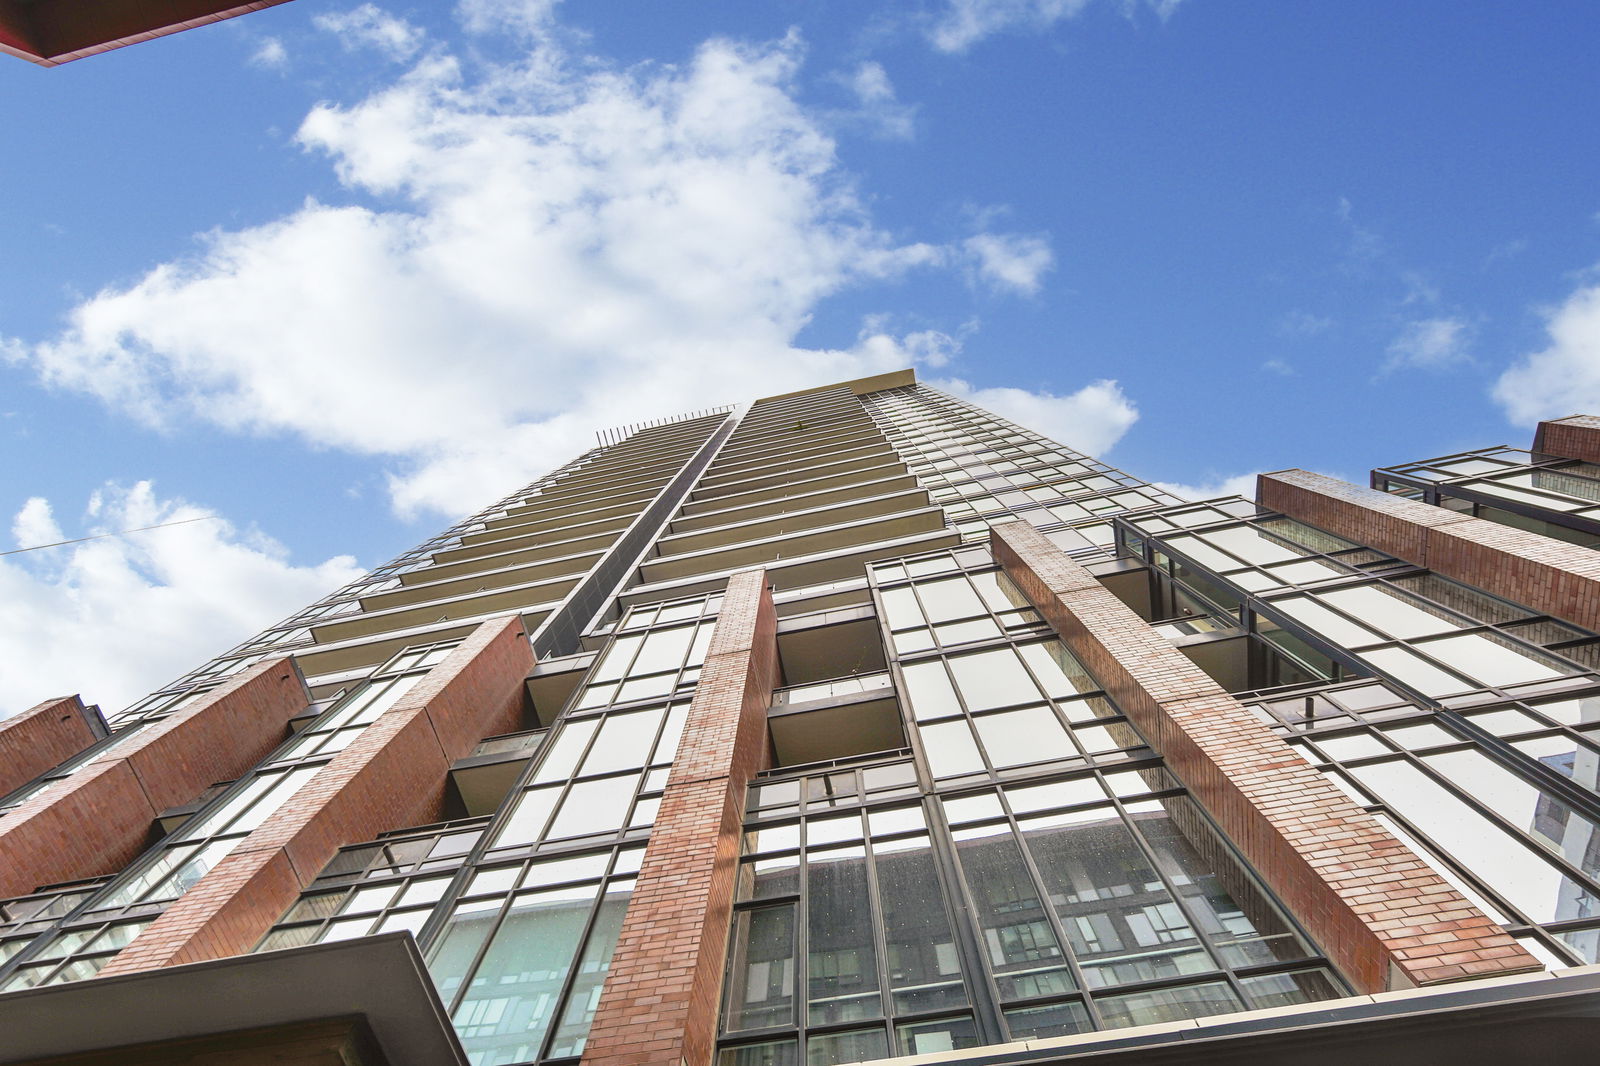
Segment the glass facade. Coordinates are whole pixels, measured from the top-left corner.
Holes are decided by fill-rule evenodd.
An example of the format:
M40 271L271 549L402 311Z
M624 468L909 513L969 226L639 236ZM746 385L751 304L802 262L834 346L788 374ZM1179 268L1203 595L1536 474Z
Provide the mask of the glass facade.
M1315 768L1547 967L1600 962L1600 635L1237 498L1190 503L943 393L899 379L759 401L739 420L720 412L605 434L597 448L112 717L109 737L0 800L0 841L19 808L69 792L81 767L192 706L250 664L293 653L312 699L271 754L161 816L132 862L0 902L0 993L94 977L278 814L307 801L324 770L385 734L374 729L487 621L520 616L538 661L515 685L522 721L469 741L426 825L396 825L327 847L332 856L254 943L260 953L401 932L412 937L473 1066L576 1062L590 1049L625 921L647 901L653 840L661 840L698 727L689 728L735 573L764 566L777 617L767 737L754 779L733 785L722 831L732 886L714 1028L706 1038L722 1066L817 1066L954 1052L1333 1000L1357 990L1266 870L1257 868L1129 715L1159 733L1114 679L1096 677L989 552L990 525L1020 519L1088 571L1282 739L1285 760ZM1374 472L1376 488L1592 547L1600 541L1600 466L1501 447Z

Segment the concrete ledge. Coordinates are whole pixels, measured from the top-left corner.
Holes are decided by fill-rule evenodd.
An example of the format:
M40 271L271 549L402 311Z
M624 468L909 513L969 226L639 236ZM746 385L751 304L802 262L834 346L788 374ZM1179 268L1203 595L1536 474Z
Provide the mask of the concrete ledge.
M325 1019L362 1019L387 1066L463 1066L467 1062L411 934L402 932L91 980L0 995L0 1063L19 1064L251 1030L286 1029ZM257 1058L226 1061L277 1063L264 1043Z

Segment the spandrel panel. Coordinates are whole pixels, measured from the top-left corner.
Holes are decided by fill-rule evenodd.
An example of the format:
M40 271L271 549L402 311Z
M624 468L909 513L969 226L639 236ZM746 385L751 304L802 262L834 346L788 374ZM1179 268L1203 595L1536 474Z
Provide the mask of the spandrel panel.
M577 782L572 785L546 835L551 839L616 831L626 825L627 817L638 783L636 776Z
M1420 651L1439 660L1449 667L1487 686L1502 687L1557 677L1573 671L1566 669L1557 669L1551 660L1511 647L1485 634L1471 634L1428 641L1416 646Z
M1220 981L1123 995L1100 997L1096 1000L1107 1028L1166 1023L1240 1011L1244 1009L1243 1005L1227 985Z
M629 713L608 715L580 771L585 776L644 767L647 763L665 711L658 709Z
M1321 593L1318 598L1372 625L1393 637L1406 640L1448 632L1462 628L1464 623L1442 616L1423 601L1377 585L1364 586Z
M1100 687L1077 659L1059 639L1021 645L1017 650L1044 688L1047 695L1054 699L1067 699L1082 693L1098 691Z
M967 618L986 613L984 605L964 576L920 583L916 587L929 621L935 623L946 622L961 618Z
M966 720L956 719L951 721L918 727L931 772L938 778L952 777L984 771L985 767Z

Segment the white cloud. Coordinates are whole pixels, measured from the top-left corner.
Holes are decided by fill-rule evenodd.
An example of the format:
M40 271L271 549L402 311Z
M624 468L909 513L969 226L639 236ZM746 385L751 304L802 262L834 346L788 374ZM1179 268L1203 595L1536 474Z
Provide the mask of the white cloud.
M1284 360L1275 358L1264 361L1261 365L1263 370L1282 376L1293 376L1296 372L1293 365Z
M421 29L400 18L382 10L372 3L365 3L349 11L315 15L312 21L320 29L338 37L343 47L350 51L361 46L371 48L396 61L405 61L416 55L424 43L425 35Z
M928 38L937 50L952 53L965 51L983 39L998 33L1020 30L1043 31L1062 21L1075 17L1090 5L1093 0L945 0L941 10L927 28ZM1182 0L1146 0L1144 5L1165 22L1177 10ZM1132 18L1141 5L1137 0L1118 0L1125 15Z
M1550 344L1545 349L1524 356L1500 376L1492 392L1513 424L1531 425L1540 420L1600 411L1600 284L1590 284L1576 289L1561 306L1548 313L1546 327Z
M1064 396L1006 387L975 388L962 379L932 380L931 385L994 412L1002 417L1092 456L1104 455L1138 418L1137 410L1115 381L1101 380Z
M1217 477L1211 480L1192 485L1166 482L1153 482L1156 487L1189 501L1200 501L1219 497L1240 496L1250 500L1255 500L1257 473L1252 472L1237 475Z
M47 499L40 497L33 497L28 499L13 519L12 533L18 549L27 549L59 542L66 538L54 519L51 507Z
M509 31L530 38L541 38L549 28L560 0L462 0L457 6L458 13L467 29L472 32L489 34L501 31Z
M390 85L349 106L318 105L299 128L299 144L328 157L353 202L337 205L313 200L269 224L205 235L195 256L158 265L131 286L105 290L75 307L58 337L0 345L55 386L80 390L154 425L206 421L236 432L283 434L391 461L391 499L401 512L465 513L593 444L593 429L921 363L942 366L955 350L949 336L930 329L899 337L870 327L846 349L798 348L793 342L826 297L920 269L975 269L993 284L1031 291L1051 257L1041 238L982 232L963 248L897 240L873 222L819 117L794 98L802 45L794 36L758 47L711 40L687 64L618 71L589 56L575 62L547 39L515 66L457 57L432 47ZM551 5L475 4L476 18L545 18ZM1073 400L1042 395L1041 410Z
M1333 325L1333 318L1326 316L1321 316L1297 309L1284 314L1278 322L1278 332L1283 335L1304 337L1311 336L1324 332Z
M1470 361L1470 355L1467 348L1471 333L1470 327L1462 318L1438 317L1409 322L1387 348L1388 358L1383 368L1385 372L1400 369L1415 369L1438 370Z
M194 667L196 648L214 655L360 575L353 559L343 555L313 566L293 566L281 544L219 520L198 522L0 558L0 663L0 719L50 697L78 693L109 712L121 708ZM128 488L111 485L91 498L87 535L201 517L208 512L183 500L158 498L147 481ZM32 497L16 513L11 527L20 547L64 539L47 500Z
M270 36L263 39L247 61L253 65L265 69L280 70L286 67L288 62L288 52L280 39Z
M861 121L881 137L904 140L913 137L915 108L900 101L884 67L874 60L862 63L842 80L856 97L858 109L851 117Z
M972 258L978 278L997 288L1010 289L1030 295L1038 291L1042 276L1054 265L1054 257L1048 241L1042 237L1013 234L996 234L984 233L967 239L963 245Z

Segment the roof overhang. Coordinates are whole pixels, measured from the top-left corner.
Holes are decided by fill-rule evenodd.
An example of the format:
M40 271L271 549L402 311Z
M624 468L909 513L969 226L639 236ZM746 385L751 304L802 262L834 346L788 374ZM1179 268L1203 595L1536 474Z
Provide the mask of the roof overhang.
M0 0L0 51L48 67L287 2L283 0L57 0Z
M244 1031L290 1030L318 1020L361 1020L387 1066L463 1066L467 1061L410 933L403 932L223 959L3 994L0 1002L0 1063L23 1063L106 1050L141 1048Z

